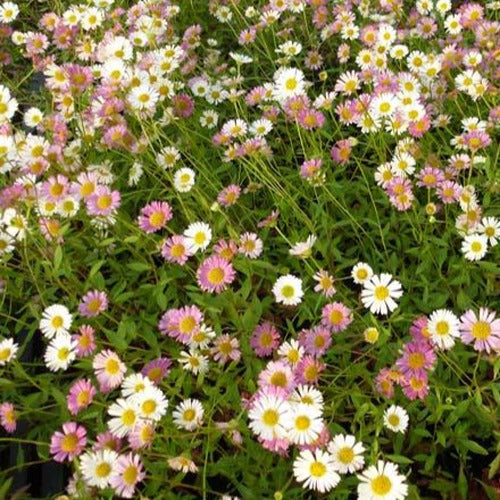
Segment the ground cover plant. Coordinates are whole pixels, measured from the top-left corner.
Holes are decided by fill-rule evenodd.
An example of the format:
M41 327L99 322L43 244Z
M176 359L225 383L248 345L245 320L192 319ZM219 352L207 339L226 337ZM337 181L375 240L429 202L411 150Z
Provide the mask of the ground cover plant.
M17 462L0 470L0 495L14 497L13 474L31 465L23 456L23 445L35 446L38 463L63 463L68 479L64 494L72 498L330 498L341 499L498 498L500 459L498 411L500 332L498 309L498 172L500 3L441 0L268 0L171 0L0 1L0 447L17 450ZM22 495L38 496L28 484Z

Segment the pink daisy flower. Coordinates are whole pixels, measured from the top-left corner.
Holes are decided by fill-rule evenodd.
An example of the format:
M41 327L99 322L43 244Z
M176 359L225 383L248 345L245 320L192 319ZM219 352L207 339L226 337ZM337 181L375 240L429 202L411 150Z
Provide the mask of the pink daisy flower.
M296 385L295 376L293 371L289 364L284 361L278 360L280 361L269 361L265 369L259 373L258 384L261 388L269 386L280 388L289 393L293 390Z
M455 182L450 180L446 180L439 185L437 189L437 193L442 202L446 204L450 204L455 202L459 199L462 189L460 185Z
M184 265L192 254L189 248L189 246L184 236L180 235L175 235L168 238L163 242L161 249L161 254L163 258L169 262L178 263L176 264Z
M5 402L0 405L0 422L1 426L5 429L5 431L9 433L13 433L16 429L17 425L17 417L13 403Z
M429 339L429 333L427 328L428 322L428 318L423 315L417 318L413 321L409 331L411 336L412 336L414 341L421 342L425 342L431 345Z
M222 239L217 242L213 247L213 249L217 255L229 261L231 261L238 252L238 248L234 240L230 239L229 241Z
M172 210L170 206L167 202L153 201L155 202L150 203L142 208L138 220L139 227L147 233L152 233L161 230L173 216Z
M89 379L79 379L70 387L67 398L67 405L69 410L72 415L76 415L80 410L87 408L91 404L96 392L96 390Z
M89 355L93 353L96 348L94 332L95 334L95 329L88 325L82 325L79 329L79 333L72 336L72 340L76 341L76 353L77 357L81 358Z
M70 187L68 179L63 174L58 174L58 175L50 177L47 181L43 182L41 188L41 193L43 197L51 201L55 202L62 199L67 196Z
M194 306L185 306L181 308L168 310L161 318L159 324L159 329L162 334L169 336L184 344L189 344L195 334L199 332L200 327L205 317L198 307L193 305Z
M300 361L297 365L295 369L295 373L297 382L310 385L314 385L318 383L321 374L325 368L325 364L319 360L310 355L305 355Z
M430 188L434 188L445 180L444 174L440 169L428 166L426 166L419 172L418 177L417 186L422 187Z
M170 370L172 363L168 358L164 357L148 362L141 371L142 375L148 377L154 384L159 385L163 379L167 376Z
M375 379L375 387L377 392L387 398L392 398L394 394L394 380L391 374L392 370L386 368L381 370Z
M436 360L436 355L430 344L426 342L418 342L413 341L405 344L403 354L396 362L396 366L405 376L426 374L426 372L434 367Z
M86 293L83 297L81 302L78 307L79 314L85 317L93 317L98 315L102 312L106 310L108 305L108 301L107 294L104 292L96 290L93 290Z
M222 206L227 207L235 204L240 196L241 192L241 188L237 185L232 185L225 187L218 195L217 200Z
M103 350L94 357L93 364L95 375L100 385L100 392L108 392L118 387L123 380L126 369L125 365L114 351L110 350Z
M307 179L314 179L320 173L323 161L320 159L311 159L309 160L305 160L301 165L300 170L300 174L302 178Z
M120 206L120 192L116 190L112 191L108 186L100 185L97 186L93 195L86 199L86 204L88 215L104 216L108 216Z
M320 128L324 125L325 119L324 115L319 111L312 109L304 109L299 112L298 117L298 122L301 127L306 130L311 130L316 128Z
M280 334L274 325L269 322L264 322L256 327L249 341L250 345L258 357L263 357L271 355L277 348L280 342Z
M231 284L234 280L236 274L232 265L229 261L218 256L217 254L209 257L204 260L198 269L197 274L197 278L200 288L204 291L219 293L226 289L228 284Z
M132 450L147 449L151 447L155 434L155 428L154 423L150 421L140 420L128 435L128 439L130 446Z
M136 485L144 479L145 475L143 466L138 454L130 453L126 455L120 455L116 463L115 473L110 477L110 484L117 494L118 495L124 498L132 498L134 495Z
M50 448L50 452L54 460L58 462L71 461L82 452L87 442L86 436L87 434L86 429L74 422L68 422L62 425L62 432L58 431L54 432L51 438Z
M325 270L320 270L312 277L317 283L314 288L314 291L321 293L328 298L335 294L336 290L334 286L334 278Z
M336 302L329 304L325 305L322 310L322 323L329 328L334 332L339 332L345 329L352 321L352 313L350 309L340 302Z
M401 383L403 392L408 399L412 400L419 399L423 399L427 396L429 388L428 381L428 377L425 372L422 374L412 374L407 376L402 379Z
M324 326L318 325L311 329L306 331L306 335L304 336L304 340L302 344L305 349L307 353L317 357L324 355L330 346L332 342L331 329Z
M105 431L96 435L96 441L92 447L92 451L98 451L102 450L107 449L117 452L121 450L123 444L122 439L116 436L109 431Z
M474 342L473 346L476 351L485 351L488 353L500 350L500 319L496 319L495 313L481 306L478 316L473 310L469 310L461 316L459 329L462 341L466 344Z
M233 361L237 361L241 358L240 346L238 340L234 338L232 338L227 334L222 334L214 341L214 345L211 350L211 353L215 361L222 365L226 364L228 362Z

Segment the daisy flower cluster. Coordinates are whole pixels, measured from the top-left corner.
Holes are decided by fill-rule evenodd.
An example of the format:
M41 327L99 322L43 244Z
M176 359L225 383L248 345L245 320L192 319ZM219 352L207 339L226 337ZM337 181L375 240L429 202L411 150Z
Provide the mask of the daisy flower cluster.
M128 498L173 496L282 498L312 494L391 500L440 494L464 498L483 484L489 495L500 466L494 445L500 324L495 299L500 220L496 204L499 118L499 2L435 0L230 0L102 0L46 2L0 1L0 386L0 427L17 447L36 444L40 457L69 465L73 473L65 491L73 498L112 496ZM1 466L0 482L9 485L9 475L20 463ZM486 475L472 454L482 454L491 461Z

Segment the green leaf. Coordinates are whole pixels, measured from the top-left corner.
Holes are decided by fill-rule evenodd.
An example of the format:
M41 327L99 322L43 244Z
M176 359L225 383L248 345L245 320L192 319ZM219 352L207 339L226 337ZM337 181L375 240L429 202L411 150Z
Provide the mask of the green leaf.
M461 443L465 448L474 453L484 455L488 455L488 451L480 445L474 441L467 439L460 441L460 445Z

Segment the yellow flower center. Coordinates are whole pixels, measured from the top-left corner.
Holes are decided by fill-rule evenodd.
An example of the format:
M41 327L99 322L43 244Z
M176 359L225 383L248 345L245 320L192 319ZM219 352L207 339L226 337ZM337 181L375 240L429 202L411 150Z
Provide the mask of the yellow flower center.
M269 409L264 412L264 413L262 417L262 420L265 425L270 426L274 426L278 423L279 417L278 413L275 410Z
M193 421L195 417L196 413L193 409L188 409L184 411L183 415L183 419L187 421Z
M343 312L337 309L333 309L335 310L332 310L329 316L329 320L331 324L336 325L340 324L341 323L343 319Z
M153 413L156 409L157 405L155 401L153 400L146 400L142 405L142 410L144 414L148 415Z
M186 316L180 321L179 326L179 330L183 333L185 334L190 332L195 328L196 324L196 320L191 316Z
M106 372L111 375L115 375L118 374L119 370L119 364L117 360L113 359L109 359L106 361L105 368Z
M128 409L123 412L123 413L121 418L122 422L125 426L130 427L135 424L136 419L136 415L133 409Z
M410 354L408 358L408 366L413 369L419 369L423 367L425 362L425 357L422 353L418 352L413 352L415 353Z
M56 328L61 328L63 325L63 318L60 316L54 316L51 321L52 327L58 329Z
M6 361L9 357L11 354L11 349L7 347L1 350L0 351L0 361Z
M291 91L292 91L296 88L298 84L297 80L293 77L291 78L290 78L285 82L285 86L286 90Z
M283 296L287 299L292 298L294 295L294 290L293 286L289 285L285 285L282 289L281 292Z
M85 406L89 403L90 399L90 394L88 390L83 390L78 394L77 398L77 402L78 406Z
M353 450L349 447L348 446L341 448L338 452L338 459L344 464L350 464L353 460L355 456Z
M388 421L390 425L394 426L398 426L400 422L400 420L399 416L395 414L391 414L388 418Z
M482 245L480 242L476 241L474 241L471 245L471 250L476 253L481 251L482 249Z
M471 334L472 333L473 337L479 340L484 340L488 338L490 336L491 332L491 327L489 323L482 321L478 321L473 325Z
M319 478L325 475L327 471L326 467L323 463L316 461L310 464L310 474L314 477Z
M74 434L67 434L69 435L65 435L61 442L61 449L65 452L71 452L75 450L78 443L78 437Z
M263 332L260 337L259 342L262 347L267 347L271 346L273 339L272 334L269 332Z
M100 308L101 304L101 302L100 300L96 298L97 299L93 299L89 302L87 307L89 311L94 312L98 312Z
M216 285L217 285L223 282L225 275L223 269L219 267L216 267L212 269L207 273L207 278L210 283Z
M134 485L137 479L138 474L137 469L133 464L125 469L123 473L122 478L125 484L130 485Z
M150 225L154 227L158 227L162 225L164 222L164 214L161 212L155 212L150 215L149 220Z
M380 475L371 480L371 488L374 493L381 496L385 495L390 492L392 488L392 484L390 480L386 475Z
M363 280L367 278L368 274L367 270L363 268L359 269L358 268L356 275L357 273L357 277L359 280Z
M374 295L377 300L382 301L386 299L389 295L389 291L387 287L385 286L377 286L374 291Z
M204 232L200 231L201 232L196 233L193 239L197 245L203 245L206 240L206 236Z
M111 466L106 462L100 462L95 469L95 473L98 478L104 478L108 476L110 474L111 470Z
M295 427L300 431L304 431L310 428L311 423L310 419L306 416L304 415L300 415L302 416L297 417L295 421Z
M68 357L70 353L69 349L67 347L63 347L58 350L58 354L57 355L59 360L61 361L65 361Z
M185 249L183 245L178 243L171 246L170 252L172 257L178 258L182 257L185 253Z
M285 373L278 371L272 375L270 379L270 383L275 386L284 387L287 385L287 378Z
M97 203L97 205L99 209L103 210L107 209L111 206L112 202L112 197L109 195L102 195L98 198Z

